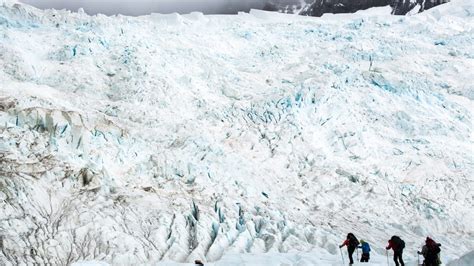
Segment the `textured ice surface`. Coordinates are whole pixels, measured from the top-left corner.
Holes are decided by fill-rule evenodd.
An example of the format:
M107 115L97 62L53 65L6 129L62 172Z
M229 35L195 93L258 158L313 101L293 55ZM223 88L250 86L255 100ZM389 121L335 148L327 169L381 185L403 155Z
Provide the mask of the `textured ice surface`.
M234 16L154 15L135 18L96 16L52 10L42 11L23 5L6 4L0 7L0 231L2 237L0 259L8 265L27 264L68 264L75 261L101 261L112 264L139 264L163 261L240 261L247 264L272 263L275 256L294 265L333 264L340 260L338 246L349 231L372 244L374 260L384 262L386 240L395 233L407 241L406 260L416 262L415 252L428 234L443 244L443 262L449 262L474 249L472 109L474 96L472 77L474 59L473 10L471 1L456 1L411 17L377 16L371 12L310 18L256 11ZM240 253L268 254L258 258Z
M448 266L471 266L474 261L474 251L469 252L469 253L464 255L460 258L456 260L455 260L448 264Z

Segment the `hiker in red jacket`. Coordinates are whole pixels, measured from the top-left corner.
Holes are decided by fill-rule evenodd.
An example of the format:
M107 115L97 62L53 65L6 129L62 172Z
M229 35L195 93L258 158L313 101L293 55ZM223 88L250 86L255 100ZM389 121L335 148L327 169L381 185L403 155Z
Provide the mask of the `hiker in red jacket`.
M388 241L388 245L386 248L387 250L392 249L393 249L394 253L393 259L396 265L397 266L404 266L403 257L402 259L403 250L405 247L405 243L400 237L396 236L392 236L390 240Z
M355 236L351 233L349 233L346 238L342 245L339 246L339 248L342 248L343 246L347 246L348 254L350 262L349 264L352 265L354 262L352 256L356 248L358 247L359 243L359 242Z

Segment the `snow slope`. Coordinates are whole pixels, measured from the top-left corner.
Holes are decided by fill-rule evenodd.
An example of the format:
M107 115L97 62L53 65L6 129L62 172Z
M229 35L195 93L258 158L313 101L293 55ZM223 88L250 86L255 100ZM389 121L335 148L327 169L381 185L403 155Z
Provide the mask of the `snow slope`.
M370 12L312 18L256 11L232 16L204 16L198 13L125 17L92 16L53 10L41 11L26 5L8 3L0 7L0 240L2 264L69 264L73 262L93 260L122 265L168 261L187 262L200 260L253 264L335 265L341 261L338 246L349 231L372 244L374 263L384 263L386 240L395 233L407 241L406 259L411 262L427 234L443 244L443 262L448 262L474 250L473 138L472 125L474 90L472 79L474 58L473 9L471 1L455 1L411 17L378 16ZM251 256L242 253L270 255Z

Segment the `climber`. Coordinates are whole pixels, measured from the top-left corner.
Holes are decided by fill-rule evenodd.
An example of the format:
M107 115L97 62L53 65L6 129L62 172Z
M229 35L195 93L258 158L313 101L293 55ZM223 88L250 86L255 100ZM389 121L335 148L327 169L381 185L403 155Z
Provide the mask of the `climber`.
M390 240L388 242L388 246L385 248L388 250L391 248L394 252L393 260L394 260L396 266L404 266L403 257L402 259L403 251L404 247L405 249L405 243L400 237L396 236L392 236Z
M343 246L347 246L348 254L350 262L349 264L352 265L354 262L352 256L356 248L358 247L359 243L359 242L355 236L351 233L349 233L346 238L342 245L339 246L339 248L342 248Z
M439 255L441 250L440 249L441 244L436 243L434 240L429 237L427 237L424 245L421 252L419 250L418 253L419 254L423 255L424 259L424 261L423 265L426 266L437 266L441 264L440 261Z
M364 240L360 240L361 246L357 247L362 249L362 255L360 261L361 262L369 262L370 256L370 245L366 242Z

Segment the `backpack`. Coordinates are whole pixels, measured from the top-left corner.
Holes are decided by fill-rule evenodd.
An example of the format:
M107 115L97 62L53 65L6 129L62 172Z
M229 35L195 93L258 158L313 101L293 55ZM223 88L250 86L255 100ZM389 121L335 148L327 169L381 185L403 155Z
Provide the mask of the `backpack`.
M439 245L437 244L432 245L428 246L428 252L429 254L438 255L440 252L441 251Z
M391 239L392 243L393 243L394 247L393 246L394 251L400 251L404 249L405 247L405 243L401 238L397 236L393 236Z
M371 249L370 250L370 245L366 242L362 244L362 249L363 253L370 253Z
M359 245L359 242L356 237L352 234L350 234L349 236L348 234L349 240L349 246L356 247Z

